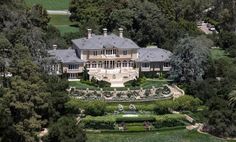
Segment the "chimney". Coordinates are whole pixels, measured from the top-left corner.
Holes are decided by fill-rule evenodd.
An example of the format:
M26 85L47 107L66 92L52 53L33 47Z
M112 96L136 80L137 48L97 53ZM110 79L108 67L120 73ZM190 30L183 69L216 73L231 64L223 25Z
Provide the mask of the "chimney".
M123 38L123 28L119 28L119 37Z
M88 39L92 38L92 29L87 29L88 33L88 38L87 36Z
M107 29L105 28L103 28L103 33L105 38L107 35Z
M53 50L56 50L57 49L57 45L55 44L53 44Z

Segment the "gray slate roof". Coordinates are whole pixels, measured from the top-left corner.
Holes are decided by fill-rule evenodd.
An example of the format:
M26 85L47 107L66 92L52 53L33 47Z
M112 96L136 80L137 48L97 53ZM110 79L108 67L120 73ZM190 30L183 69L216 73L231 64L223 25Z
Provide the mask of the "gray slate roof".
M63 63L83 63L84 61L79 58L76 54L75 50L71 49L65 49L63 50L50 50L48 51L49 55L54 56L55 58Z
M157 48L142 48L138 50L139 57L138 58L137 62L169 62L172 55L173 54L169 51L159 48L155 47Z
M72 40L73 43L77 48L82 49L95 49L110 48L114 47L124 49L136 49L141 48L138 45L131 40L127 38L122 38L114 34L110 34L105 37L104 35L92 35L92 37L88 39L89 38L83 38Z

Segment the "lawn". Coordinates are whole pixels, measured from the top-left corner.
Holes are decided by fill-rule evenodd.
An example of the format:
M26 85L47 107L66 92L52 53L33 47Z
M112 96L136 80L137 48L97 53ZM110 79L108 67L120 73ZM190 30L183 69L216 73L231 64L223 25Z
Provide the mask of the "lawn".
M157 87L155 88L163 86L164 84L168 84L168 82L164 80L150 80L146 79L141 85L141 87L145 88L144 89L148 88L146 89L151 88L153 87L151 86Z
M213 59L216 60L218 59L227 57L227 55L223 49L215 48L216 49L211 49L211 54Z
M93 134L89 133L87 134L88 140L87 142L227 142L214 137L209 135L199 134L199 133L195 131L181 130L183 129L179 130L172 130L156 132L136 133L109 133Z
M69 85L72 87L76 87L76 88L84 90L88 88L92 90L93 89L94 90L98 90L98 88L87 84L83 83L79 81L72 81L68 83L70 84Z
M145 89L151 89L153 85L155 87L160 87L164 85L164 84L168 84L168 82L164 80L147 80L147 79L143 81L140 87L130 87L131 90L138 89L141 87ZM95 87L78 81L75 82L70 82L70 86L73 87L75 87L79 89L87 89L85 88L94 89L99 89ZM115 89L113 88L103 88L103 90L107 91L111 91ZM124 87L122 88L117 88L117 90L126 90L128 89Z
M32 5L36 4L40 4L45 8L48 10L67 10L69 6L70 0L25 0L26 4L31 7Z
M70 21L68 16L66 15L50 15L50 24L54 25L61 33L63 36L66 33L73 32L77 32L79 29L76 27L72 26L74 23Z

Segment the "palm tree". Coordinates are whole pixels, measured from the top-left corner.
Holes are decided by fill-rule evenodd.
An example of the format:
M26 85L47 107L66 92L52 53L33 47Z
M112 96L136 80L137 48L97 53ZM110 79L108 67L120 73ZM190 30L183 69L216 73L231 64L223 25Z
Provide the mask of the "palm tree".
M233 107L236 105L236 90L234 90L230 92L229 95L229 105Z

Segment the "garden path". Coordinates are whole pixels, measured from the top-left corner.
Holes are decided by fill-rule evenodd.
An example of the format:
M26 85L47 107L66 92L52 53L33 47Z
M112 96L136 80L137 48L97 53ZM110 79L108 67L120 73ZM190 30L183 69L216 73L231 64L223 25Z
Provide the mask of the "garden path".
M71 13L67 10L47 10L47 13L50 15L71 15Z

